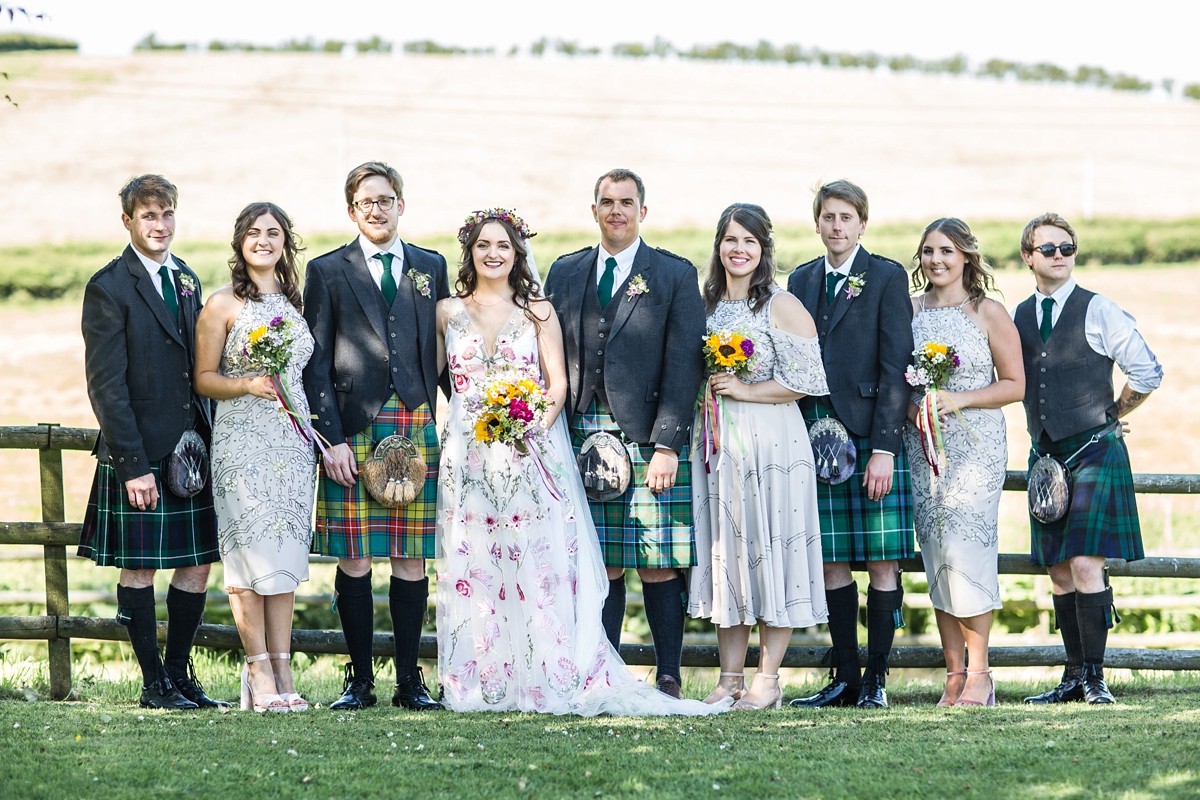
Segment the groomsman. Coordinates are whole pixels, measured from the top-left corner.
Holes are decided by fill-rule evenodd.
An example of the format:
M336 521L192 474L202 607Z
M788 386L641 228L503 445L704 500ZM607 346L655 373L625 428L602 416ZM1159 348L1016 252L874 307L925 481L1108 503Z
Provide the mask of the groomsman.
M119 567L117 620L126 628L143 677L140 706L183 710L226 705L209 699L195 675L189 654L203 615L210 564L220 559L210 484L186 500L172 493L165 483L165 463L185 432L194 429L207 443L211 435L211 407L191 392L195 325L202 303L197 275L170 250L175 230L176 187L159 174L134 177L120 191L123 224L131 239L123 254L95 274L86 286L82 314L87 392L101 429L93 453L98 461L77 553L101 566ZM174 569L167 596L168 628L164 661L158 645L153 577L157 569Z
M372 656L374 625L371 558L388 557L391 563L389 602L395 642L396 684L391 703L418 711L442 709L430 696L417 663L422 627L427 611L428 587L424 559L435 557L436 490L440 450L434 418L437 382L435 304L449 294L446 262L440 254L400 241L396 228L405 208L401 175L383 162L367 162L350 171L344 189L348 215L361 232L354 241L309 262L304 295L304 313L314 338L314 352L304 372L305 388L318 430L332 445L319 473L314 552L337 557L335 600L351 659L342 695L330 709L355 709L376 705ZM419 448L428 468L422 493L403 508L391 509L378 504L358 479L359 467L380 440L390 435L406 436Z
M615 169L600 177L595 186L592 212L600 230L600 244L557 258L544 285L563 327L571 396L567 406L573 445L577 453L587 436L607 430L624 442L632 463L632 481L623 496L606 502L589 503L611 581L602 617L609 641L618 648L625 612L625 568L636 568L642 582L644 607L655 645L658 689L679 698L686 584L680 572L696 564L688 450L695 403L703 379L702 340L706 325L695 267L684 258L642 242L639 231L647 212L643 180L629 170Z
M1129 315L1111 300L1078 286L1072 275L1078 250L1077 235L1066 219L1049 212L1030 221L1022 233L1021 252L1037 283L1034 294L1015 308L1013 315L1021 340L1026 376L1025 412L1032 443L1029 465L1045 454L1065 461L1082 449L1070 464L1072 485L1068 513L1058 522L1042 523L1031 516L1031 561L1046 568L1052 580L1056 622L1065 646L1066 664L1060 684L1045 694L1026 698L1027 703L1044 704L1084 700L1093 705L1115 702L1102 676L1108 631L1113 623L1113 597L1105 571L1106 558L1140 560L1144 555L1130 463L1120 420L1139 405L1161 384L1163 371ZM1119 396L1114 396L1113 362L1128 378Z
M788 290L802 301L816 323L831 394L825 397L806 397L800 401L807 425L829 416L843 424L858 453L854 474L840 484L818 483L825 581L832 649L831 683L815 696L792 701L793 707L857 706L863 708L887 707L885 680L895 629L903 625L901 613L903 594L897 561L914 555L909 467L901 437L910 391L904 376L914 348L906 271L896 262L870 253L858 243L867 226L868 200L861 187L841 179L820 187L813 201L815 225L827 254L797 268L788 280ZM858 589L851 575L850 562L866 562L869 578L867 598L868 657L865 674L860 675L858 660Z

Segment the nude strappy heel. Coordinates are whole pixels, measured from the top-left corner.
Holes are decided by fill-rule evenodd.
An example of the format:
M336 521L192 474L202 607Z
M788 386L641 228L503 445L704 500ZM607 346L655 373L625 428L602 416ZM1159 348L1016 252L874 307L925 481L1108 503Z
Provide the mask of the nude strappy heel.
M995 682L990 676L992 672L991 668L986 670L980 670L976 671L968 670L968 675L975 674L985 674L989 676L989 680L991 684L991 689L988 697L985 702L958 699L955 704L957 706L995 706Z
M752 704L745 700L740 700L732 706L732 710L761 710L772 707L777 710L781 709L782 701L782 690L778 685L779 675L755 672L755 682L760 678L776 681L776 695L773 701L768 701L767 705L759 706Z
M252 656L246 655L241 678L241 698L240 709L245 710L252 710L258 713L269 711L277 713L284 713L290 710L286 700L277 694L269 694L255 695L249 674L249 664L269 659L271 654L265 653Z
M968 674L967 670L955 671L949 671L945 672L948 680L951 676L956 676L960 675L965 676ZM954 706L956 701L952 701L948 702L943 699L936 704L939 707L947 707Z
M281 693L280 696L288 705L290 710L296 712L307 711L310 706L307 700L294 691L289 693ZM270 653L269 656L271 660L285 660L290 661L291 657L291 653Z
M719 672L720 678L729 677L733 677L742 679L742 687L737 689L730 690L729 693L715 699L712 699L716 692L723 689L719 684L708 697L704 702L711 704L719 703L729 696L735 701L739 700L745 694L744 677L744 673L740 672L736 673L730 672Z

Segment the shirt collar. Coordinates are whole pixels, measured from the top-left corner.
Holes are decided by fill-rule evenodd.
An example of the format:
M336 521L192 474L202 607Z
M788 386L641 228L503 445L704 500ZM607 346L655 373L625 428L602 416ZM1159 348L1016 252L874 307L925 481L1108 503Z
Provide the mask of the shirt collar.
M158 263L144 255L136 248L131 248L147 271L153 275L157 275L163 265ZM178 271L179 267L168 250L165 264L171 271Z
M1053 299L1058 307L1062 307L1076 286L1076 282L1072 276L1067 282L1050 295L1045 295L1035 288L1035 293L1039 302L1044 298L1049 297Z
M608 253L602 242L599 246L598 261L600 265L604 264L607 258L611 257L615 259L617 263L617 271L623 271L631 269L641 243L640 236L634 243L619 253L615 254Z
M365 259L369 264L370 260L382 252L389 252L403 264L403 244L398 235L388 248L380 248L360 233L358 241Z
M843 262L841 266L835 269L831 267L826 256L825 265L825 270L826 274L834 272L844 276L848 274L854 263L861 248L861 244L856 244L854 249L848 258Z

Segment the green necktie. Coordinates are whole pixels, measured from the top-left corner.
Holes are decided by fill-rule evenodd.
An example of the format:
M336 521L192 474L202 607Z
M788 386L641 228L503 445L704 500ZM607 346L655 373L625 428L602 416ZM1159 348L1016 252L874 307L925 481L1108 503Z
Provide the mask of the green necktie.
M179 310L179 306L173 281L172 281L170 268L165 264L160 267L159 274L161 278L162 286L162 295L165 302L174 319L178 322Z
M836 272L831 272L826 275L827 287L827 305L832 305L836 299L837 285L846 277Z
M601 308L607 307L612 298L613 287L614 279L614 271L617 265L615 258L610 257L605 260L605 270L598 284L598 297Z
M392 263L395 255L387 252L380 252L377 256L383 264L383 271L380 287L386 303L390 308L394 301L397 291L397 284L392 271Z
M1047 341L1051 333L1053 327L1052 320L1052 314L1055 300L1051 297L1047 297L1042 299L1041 303L1042 307L1042 319L1039 331L1043 342Z

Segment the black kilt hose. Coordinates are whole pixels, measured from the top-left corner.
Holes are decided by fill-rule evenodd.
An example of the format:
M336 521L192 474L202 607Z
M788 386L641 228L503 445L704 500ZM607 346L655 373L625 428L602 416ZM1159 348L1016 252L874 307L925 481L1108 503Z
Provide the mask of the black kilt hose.
M1085 449L1071 466L1071 494L1068 512L1061 520L1046 525L1030 516L1031 562L1039 566L1050 566L1077 556L1096 556L1133 561L1145 558L1130 462L1126 446L1119 428ZM1046 434L1031 448L1029 467L1042 455L1050 455L1062 460L1068 458L1106 425L1102 425L1052 443Z

